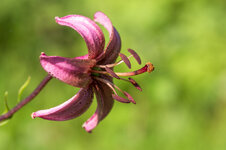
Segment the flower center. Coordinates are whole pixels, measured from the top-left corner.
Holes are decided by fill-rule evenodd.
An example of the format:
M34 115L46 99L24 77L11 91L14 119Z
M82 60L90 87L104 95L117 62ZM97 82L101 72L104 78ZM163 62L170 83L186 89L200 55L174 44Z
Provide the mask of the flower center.
M96 80L104 83L111 88L114 93L113 95L112 93L112 97L117 100L124 103L130 103L128 102L136 103L132 97L126 92L121 90L120 88L110 81L106 79L102 78L101 79L101 74L113 77L117 79L129 82L135 87L139 90L142 91L141 87L139 85L134 79L130 78L130 76L133 76L141 74L147 72L149 73L153 71L154 69L154 68L153 64L149 62L147 63L141 68L137 70L130 72L115 72L111 69L116 66L117 66L122 63L124 63L129 67L127 68L131 68L131 64L129 60L132 56L134 57L139 64L141 64L141 60L139 56L134 50L130 49L128 51L132 54L128 57L125 55L121 53L119 55L121 58L121 60L113 64L99 65L95 65L91 70L91 74L94 80ZM116 89L122 93L127 97L127 99L120 97L116 91ZM128 79L120 78L122 77L129 77Z

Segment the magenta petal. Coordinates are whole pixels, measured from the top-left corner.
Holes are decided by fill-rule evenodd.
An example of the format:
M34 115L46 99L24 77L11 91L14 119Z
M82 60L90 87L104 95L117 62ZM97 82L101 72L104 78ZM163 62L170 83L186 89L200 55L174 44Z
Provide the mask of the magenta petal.
M110 37L108 44L105 50L105 56L101 62L99 63L102 64L107 64L114 63L121 49L121 40L119 34L115 28L113 26L110 20L105 14L101 12L96 12L94 16L94 21L95 21L101 24L108 30Z
M99 121L99 114L98 116L99 112L100 111L96 111L92 116L92 117L87 120L83 125L82 127L88 132L90 132L98 125Z
M93 94L92 87L87 87L89 88L83 88L74 96L73 97L62 104L53 108L52 108L45 110L40 110L36 112L32 113L32 118L34 118L39 117L44 119L58 121L62 121L72 119L79 116L86 111L89 107L91 103L93 98Z
M105 39L103 33L100 28L95 22L88 18L83 16L77 15L69 15L61 18L57 17L55 18L57 23L61 25L69 26L70 27L77 31L84 39L87 45L88 49L88 54L91 59L95 58L101 54L104 48L105 44Z
M88 54L85 55L76 57L73 59L88 59Z
M98 104L96 112L94 113L92 117L87 120L83 125L83 127L87 132L91 132L98 124L98 123L106 117L110 111L112 109L114 100L113 101L112 94L112 90L106 85L100 82L98 82L95 87L94 89L95 89L94 91L96 95L97 102Z
M40 57L40 62L42 66L49 74L58 79L66 83L76 87L84 87L88 85L91 81L90 72L90 68L94 66L95 62L95 60L89 59L83 59L67 58L55 56L46 56L43 52Z

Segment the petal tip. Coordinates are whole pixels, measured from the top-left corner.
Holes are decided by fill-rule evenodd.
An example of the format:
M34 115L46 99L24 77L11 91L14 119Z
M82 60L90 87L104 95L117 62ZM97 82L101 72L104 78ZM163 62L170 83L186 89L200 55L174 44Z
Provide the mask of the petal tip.
M92 133L92 129L86 127L85 122L82 126L82 128L84 128L86 132L91 133Z
M134 104L136 104L136 102L134 101L131 102Z
M41 52L40 59L43 58L47 57L47 55L43 52Z
M60 19L57 15L55 18L55 19L57 23Z
M98 15L105 15L106 16L103 12L99 11L98 11L94 14L94 18Z
M99 122L97 113L95 113L92 117L85 122L82 126L86 131L86 132L90 133L98 124L98 122Z
M41 52L41 55L45 55L45 56L47 55L43 52Z
M34 119L37 117L35 112L34 111L31 115L31 118Z
M40 59L50 57L50 58L54 56L48 56L43 52L41 52L41 55L39 57Z

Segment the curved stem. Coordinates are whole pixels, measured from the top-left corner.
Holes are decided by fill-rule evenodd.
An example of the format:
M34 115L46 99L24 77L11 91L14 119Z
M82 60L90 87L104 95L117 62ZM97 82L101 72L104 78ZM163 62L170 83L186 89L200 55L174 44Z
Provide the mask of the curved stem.
M6 113L0 116L0 121L5 120L13 116L14 112L15 113L25 105L31 101L32 99L36 97L45 86L52 78L52 76L48 75L43 79L43 80L33 92L27 97L19 103L13 108Z

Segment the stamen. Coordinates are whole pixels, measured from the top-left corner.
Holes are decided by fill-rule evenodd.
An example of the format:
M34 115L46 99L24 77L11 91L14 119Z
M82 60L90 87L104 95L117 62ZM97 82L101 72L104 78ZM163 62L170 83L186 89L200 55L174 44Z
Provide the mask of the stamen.
M138 90L142 91L142 89L139 85L134 79L130 78L128 78L131 84L132 83Z
M114 99L120 102L125 103L130 103L130 100L123 98L117 95L112 94L113 99Z
M130 69L131 68L131 64L127 56L121 53L119 55L121 58L125 63L128 67Z
M138 63L139 64L141 64L141 60L139 56L134 50L130 49L127 50L131 53Z
M102 74L109 75L109 73L105 71L93 70L90 71L93 73L97 73Z
M103 68L107 67L110 68L118 65L124 62L124 60L121 60L113 64L101 65L96 65L95 67ZM129 59L133 56L131 55L127 57Z
M124 91L123 94L124 92L124 94L132 103L136 104L135 100L133 99L131 95Z
M114 95L118 95L115 89L114 88L113 84L114 86L114 84L107 80L101 78L95 77L94 76L95 79L100 81L104 83L112 89L112 91L116 94Z
M114 70L109 69L111 68L105 67L105 69L111 76L116 78L119 79L121 78L117 75L115 75L117 74L112 71Z
M133 99L127 92L123 91L117 86L111 82L107 80L97 77L94 77L94 79L98 80L104 83L110 87L113 91L115 94L112 94L112 97L118 101L120 102L127 103L131 102L134 103L135 101ZM116 88L121 92L127 97L129 98L127 99L123 98L119 96L118 95L115 89L113 88Z
M122 78L119 79L122 80L123 80L133 84L134 87L141 91L142 91L141 87L139 85L134 79L130 78L126 79ZM128 79L129 79L129 80L128 81Z
M116 88L121 92L123 93L123 91L117 86L111 82L107 80L97 77L94 77L94 79L98 80L106 84L107 84L107 83L111 85L115 88Z
M104 58L105 55L105 51L103 51L96 59L97 62Z

